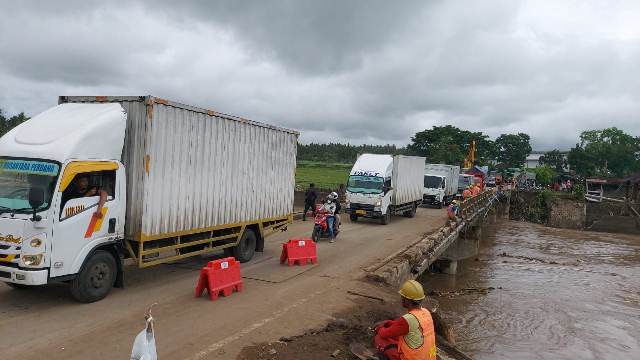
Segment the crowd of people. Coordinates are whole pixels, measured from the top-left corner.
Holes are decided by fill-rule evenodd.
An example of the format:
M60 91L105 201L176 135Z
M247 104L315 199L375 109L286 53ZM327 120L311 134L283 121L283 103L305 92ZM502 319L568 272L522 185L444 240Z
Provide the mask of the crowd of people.
M573 188L573 185L570 179L569 179L565 181L557 181L552 184L551 187L554 191L569 192L571 192Z

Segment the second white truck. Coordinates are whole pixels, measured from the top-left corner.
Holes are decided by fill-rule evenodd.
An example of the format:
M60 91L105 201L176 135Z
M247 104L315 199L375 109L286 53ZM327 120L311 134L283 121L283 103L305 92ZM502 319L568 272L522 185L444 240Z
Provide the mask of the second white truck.
M346 210L349 214L351 221L357 221L360 217L380 219L381 224L385 225L389 223L392 215L403 215L409 217L415 216L416 209L422 201L422 194L425 157L419 157L395 155L362 154L357 160L350 173L347 189L347 199Z
M434 205L440 207L447 205L453 200L458 190L458 182L460 170L459 166L440 164L426 164L424 177L423 200L423 204Z

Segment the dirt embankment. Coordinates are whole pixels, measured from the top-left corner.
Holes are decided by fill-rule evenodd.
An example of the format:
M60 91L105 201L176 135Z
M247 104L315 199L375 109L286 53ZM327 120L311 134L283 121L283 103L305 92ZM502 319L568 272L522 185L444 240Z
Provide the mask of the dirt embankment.
M241 360L273 360L277 359L288 360L294 360L305 359L309 360L322 359L347 359L351 360L355 358L350 352L349 347L350 343L355 342L370 344L373 336L371 325L379 321L396 317L401 305L393 301L382 301L364 298L356 301L357 305L351 310L333 315L335 319L322 328L308 330L302 334L296 336L280 338L277 342L260 344L244 348L237 358Z
M373 324L384 320L396 318L403 313L399 297L395 292L386 292L380 297L379 287L375 290L371 287L372 292L361 293L355 301L356 305L350 309L333 315L333 320L321 328L307 330L303 333L295 336L281 338L275 342L259 344L245 347L236 359L243 360L296 360L303 359L307 360L346 359L352 360L357 358L349 351L349 344L356 343L371 345L373 338ZM447 324L447 320L437 311L438 305L436 300L428 297L423 306L432 311L438 339L439 359L459 359L464 360L469 358L455 349L451 344L455 343L454 332ZM373 298L365 297L374 294Z

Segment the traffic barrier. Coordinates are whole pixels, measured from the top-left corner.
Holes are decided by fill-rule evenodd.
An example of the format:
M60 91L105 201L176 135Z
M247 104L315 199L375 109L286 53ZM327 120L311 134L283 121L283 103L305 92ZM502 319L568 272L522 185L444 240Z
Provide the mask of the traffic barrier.
M195 296L200 297L205 289L208 291L211 301L215 301L221 292L226 297L231 295L233 291L242 292L243 284L240 271L240 263L231 257L221 259L209 262L206 267L202 268L200 274L198 282L195 291Z
M288 263L288 266L293 266L296 262L299 265L305 265L309 263L309 261L313 264L317 264L317 255L316 244L312 239L307 238L303 239L292 239L287 242L282 244L282 251L280 259L280 264Z

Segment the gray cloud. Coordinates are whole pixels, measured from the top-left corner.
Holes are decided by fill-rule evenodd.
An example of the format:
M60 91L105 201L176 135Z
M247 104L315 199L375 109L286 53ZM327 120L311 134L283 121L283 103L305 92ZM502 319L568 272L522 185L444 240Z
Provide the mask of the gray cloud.
M634 73L640 60L640 5L632 1L611 3L514 1L412 1L399 4L386 1L282 1L273 2L255 1L231 2L194 1L178 5L171 1L69 2L5 2L0 25L0 108L12 113L23 111L33 115L55 104L58 94L151 94L301 130L303 141L332 141L406 144L414 132L436 125L451 124L496 136L505 132L528 132L536 148L544 149L572 147L581 130L615 125L640 136L640 78Z

